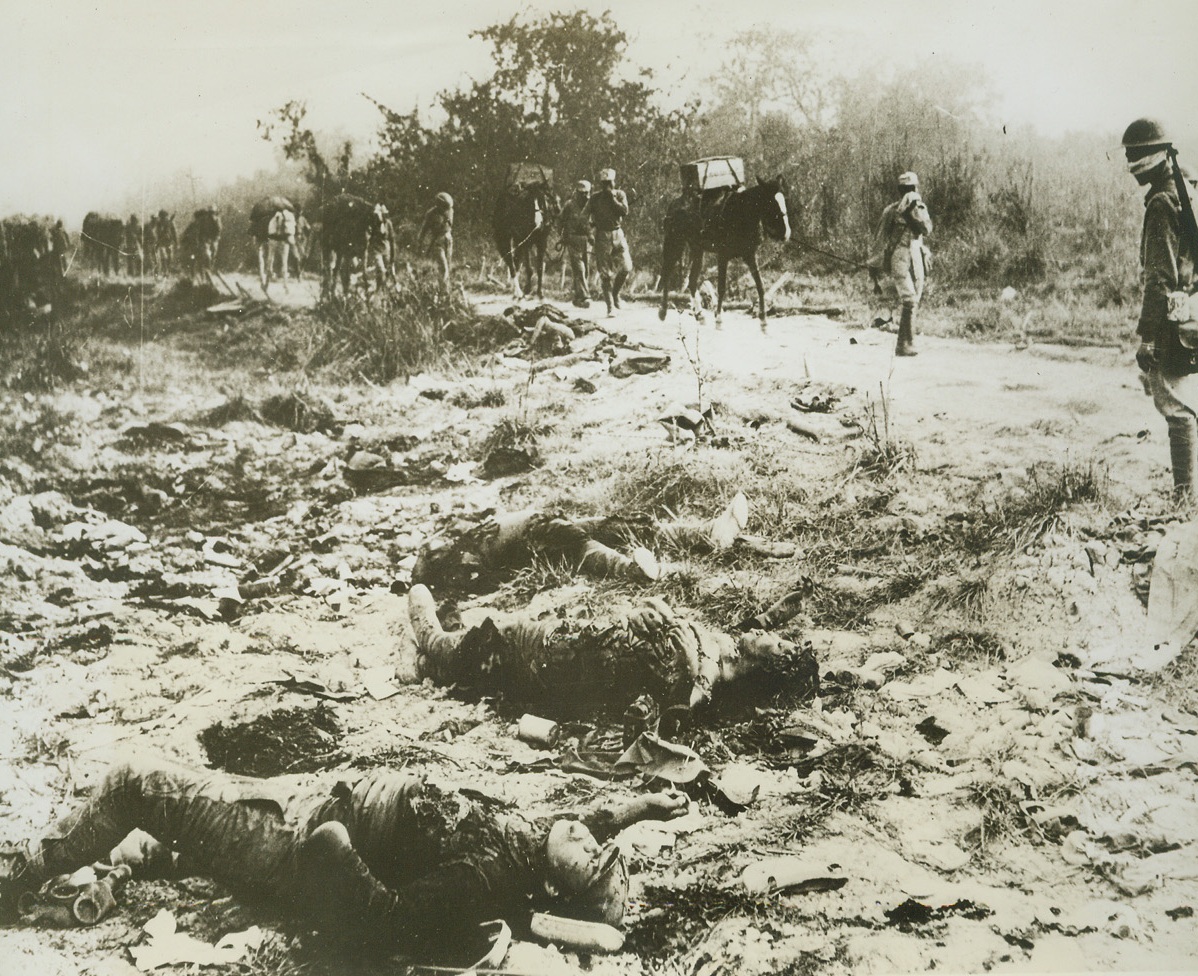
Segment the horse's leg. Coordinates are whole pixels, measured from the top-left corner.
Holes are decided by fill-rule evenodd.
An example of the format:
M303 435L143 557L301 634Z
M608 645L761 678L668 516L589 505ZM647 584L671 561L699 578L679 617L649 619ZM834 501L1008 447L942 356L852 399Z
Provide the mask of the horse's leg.
M537 295L538 299L543 299L543 278L545 262L545 254L546 250L545 241L543 238L535 242L533 246L536 256L537 288Z
M520 267L518 250L512 247L509 241L503 253L505 261L509 271L509 275L513 290L513 296L516 300L523 298L523 292L520 285L519 276Z
M258 245L259 280L264 293L268 294L269 276L268 265L269 251L269 240L263 240Z
M727 269L729 258L727 254L720 252L717 257L718 271L717 304L716 308L715 321L718 327L722 322L722 309L726 289Z
M688 291L690 298L692 312L701 323L705 320L705 313L698 295L699 281L702 271L704 252L702 245L694 241L691 246L691 262L688 279Z
M746 257L746 261L757 289L759 308L759 319L763 332L767 326L767 314L765 304L765 294L762 280L756 256L755 250L750 249Z
M290 244L285 240L281 242L282 272L283 287L285 292L289 291L289 284L290 270L289 266L290 252Z
M664 238L661 267L661 297L658 314L661 321L665 321L668 310L668 304L671 280L676 265L680 259L680 249L676 241L671 236L670 230L667 228Z

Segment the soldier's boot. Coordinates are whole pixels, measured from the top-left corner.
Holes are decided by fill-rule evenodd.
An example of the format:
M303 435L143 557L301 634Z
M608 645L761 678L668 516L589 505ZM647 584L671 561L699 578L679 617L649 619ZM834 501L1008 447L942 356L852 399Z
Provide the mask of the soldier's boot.
M677 549L703 551L728 549L736 543L748 521L748 502L742 491L737 493L722 512L716 518L697 520L675 520L659 525L656 533L660 542Z
M435 603L429 590L423 584L415 584L410 590L408 596L408 611L419 655L443 662L452 660L462 636L460 633L448 633L444 631L437 616Z
M611 283L608 279L603 279L602 286L604 300L606 305L607 313L610 317L613 313L613 293Z
M634 547L631 556L627 556L595 540L588 540L585 545L582 557L578 568L583 574L599 577L620 577L645 582L655 581L662 575L662 569L653 553L641 545Z
M914 347L913 320L913 307L903 304L900 320L895 352L896 356L914 356L918 354Z
M1198 419L1192 414L1167 417L1170 446L1171 463L1174 483L1174 500L1181 505L1194 501L1194 483L1196 471L1198 467Z

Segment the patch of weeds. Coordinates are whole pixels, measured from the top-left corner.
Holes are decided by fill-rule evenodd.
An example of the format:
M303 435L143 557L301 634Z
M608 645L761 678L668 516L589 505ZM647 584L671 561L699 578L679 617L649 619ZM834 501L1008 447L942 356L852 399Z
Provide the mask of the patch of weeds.
M46 445L74 442L75 438L70 431L76 418L74 414L62 412L49 405L39 404L36 408L36 412L15 416L13 425L0 431L0 458L19 458L31 462L41 458Z
M298 392L268 396L259 406L257 412L264 422L299 433L310 433L316 431L332 431L337 425L331 408L319 398Z
M1143 684L1162 700L1172 706L1192 714L1198 713L1198 641L1191 641L1174 660L1160 670L1143 678Z
M1006 660L1007 656L1005 645L995 634L985 631L961 630L935 637L932 650L956 661L992 666Z
M1103 502L1109 498L1109 480L1105 470L1092 461L1086 464L1060 464L1052 462L1039 462L1029 468L1026 483L1010 490L994 501L980 506L959 523L954 534L961 547L974 555L996 550L1015 552L1033 544L1060 524L1060 516L1070 506L1085 502Z
M845 591L817 585L812 594L810 605L810 616L815 626L845 630L856 630L866 627L874 610L905 599L919 591L929 579L934 571L932 566L922 566L916 569L905 570L889 574L876 584L860 592Z
M199 418L200 422L213 427L220 427L232 422L243 421L250 421L263 422L261 414L243 394L238 393L230 397L223 403L205 413Z
M649 960L664 960L695 947L716 923L731 917L766 918L782 922L798 920L801 916L799 912L773 900L756 897L739 888L726 888L697 882L684 888L650 885L643 890L642 899L645 909L639 917L627 926L626 948Z
M410 745L400 742L395 745L369 753L355 756L350 763L352 769L373 769L383 767L393 769L402 769L412 765L457 765L453 759L429 748L416 745Z
M332 710L322 703L313 708L278 709L249 722L237 725L216 724L205 729L199 736L212 766L236 774L257 777L268 777L285 773L312 772L331 768L341 763L346 755L337 748L341 735L341 729Z
M561 560L552 560L539 553L534 553L528 565L521 567L504 587L504 591L513 597L515 606L526 606L531 599L539 593L572 585L578 579L574 569Z
M505 406L507 401L506 394L501 390L492 388L479 394L466 390L459 390L451 396L450 402L457 407L468 410L482 408L495 408Z
M537 442L538 431L523 421L511 418L506 418L494 426L485 439L479 453L481 460L480 470L484 477L492 478L525 472L540 465L542 461Z
M721 473L719 463L713 464L712 452L700 451L689 454L684 460L650 458L640 469L624 472L617 477L610 491L610 512L649 512L658 517L670 517L682 512L696 511L705 512L715 511L727 503L734 477L733 472Z
M849 743L833 747L819 756L800 760L793 765L799 776L804 779L817 771L821 773L819 785L813 793L803 797L795 797L796 804L806 800L806 806L779 825L779 831L788 843L804 839L836 812L857 812L874 799L907 789L910 784L903 765L861 744Z
M174 644L167 648L162 652L161 659L164 661L176 657L181 657L192 658L204 656L200 640L193 639Z
M356 295L341 299L325 300L318 306L317 317L323 330L307 364L313 367L332 366L375 383L387 383L398 378L405 379L430 367L443 364L445 357L444 331L452 324L470 322L475 319L474 309L459 290L444 291L438 283L418 278L409 280L399 293L379 293L367 301Z
M898 437L892 423L889 393L879 384L879 398L875 401L871 396L867 400L865 421L860 426L867 443L857 461L858 468L871 477L880 480L913 467L915 460L915 449L911 443Z
M1022 804L1026 797L1022 788L997 778L973 783L967 790L967 800L981 809L981 823L965 835L964 842L982 857L986 856L989 845L1001 837L1011 834L1033 834L1043 839L1043 832L1027 815Z
M24 392L39 392L50 391L77 380L86 374L90 338L75 319L61 320L52 318L41 320L23 329L11 330L5 338L5 358L4 377L6 385L12 389Z
M957 611L970 620L980 620L984 614L984 610L990 591L990 573L983 571L978 571L954 577L940 579L935 585L931 603L933 609L938 611L949 610Z
M258 946L250 950L237 966L238 970L248 976L307 976L313 972L312 963L298 961L288 940L277 934L271 934Z

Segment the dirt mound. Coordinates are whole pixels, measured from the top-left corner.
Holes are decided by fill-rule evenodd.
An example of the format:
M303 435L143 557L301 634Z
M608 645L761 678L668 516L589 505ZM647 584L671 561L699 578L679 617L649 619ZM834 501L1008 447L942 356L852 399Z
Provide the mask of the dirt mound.
M331 431L337 425L332 409L325 403L313 396L293 392L286 394L279 394L268 397L259 405L258 412L265 422L300 433L310 433L316 431Z
M201 732L200 738L212 766L237 774L264 778L286 773L313 772L336 767L347 757L335 747L342 730L333 712L322 703L312 708L278 709L247 723L227 726L220 722Z

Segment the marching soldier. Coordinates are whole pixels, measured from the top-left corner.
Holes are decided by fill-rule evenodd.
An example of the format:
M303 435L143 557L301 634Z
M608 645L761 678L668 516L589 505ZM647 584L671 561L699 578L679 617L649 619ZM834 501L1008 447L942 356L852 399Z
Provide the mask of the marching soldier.
M572 279L573 303L577 308L589 308L590 300L588 279L589 275L589 259L593 233L591 222L591 214L587 206L592 187L589 181L581 180L577 183L574 195L564 206L560 215L561 241L570 266Z
M931 218L919 192L917 174L907 171L898 178L899 198L884 209L875 238L873 252L867 264L876 287L882 277L887 279L881 291L889 300L901 302L901 314L895 353L899 356L917 356L914 346L914 312L921 299L929 266L930 254L922 238L932 230Z
M595 257L609 316L620 307L620 292L633 267L631 256L622 226L623 218L630 212L625 192L615 188L616 172L608 167L599 173L599 188L590 198L587 209L593 221L595 230Z
M453 249L453 240L454 200L448 192L438 192L433 205L425 214L417 237L417 249L420 250L427 239L428 254L437 262L443 284L448 288L449 283Z

